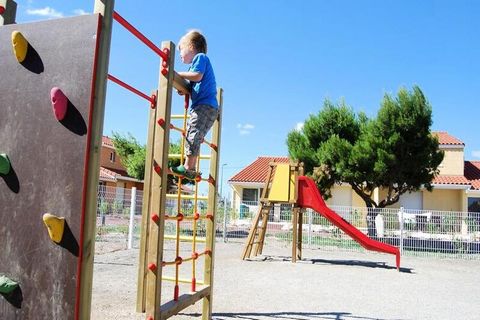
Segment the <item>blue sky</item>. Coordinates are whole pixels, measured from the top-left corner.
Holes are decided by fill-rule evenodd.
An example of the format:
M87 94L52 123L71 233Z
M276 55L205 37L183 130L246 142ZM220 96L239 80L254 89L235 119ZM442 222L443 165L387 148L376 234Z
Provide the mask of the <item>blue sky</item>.
M117 1L116 10L157 44L166 39L176 42L187 29L198 28L206 35L209 47L209 55L215 69L218 85L224 88L224 110L221 155L225 180L261 155L283 156L288 154L285 142L288 132L293 130L311 114L319 111L325 98L335 101L343 99L357 112L362 111L374 118L384 93L395 94L399 88L419 85L431 103L433 110L433 130L448 132L466 143L465 159L480 160L480 141L478 131L480 116L480 1L358 1L326 1L314 0L293 2L281 0L207 1L182 0L168 1ZM158 84L159 58L117 24L114 28L109 72L149 94ZM109 84L108 89L104 133L110 135L112 131L131 132L142 144L146 140L148 103L113 84ZM17 22L23 22L91 13L94 1L24 0L18 2ZM181 110L182 98L176 97L174 101L176 110ZM176 70L180 71L188 68L177 59Z

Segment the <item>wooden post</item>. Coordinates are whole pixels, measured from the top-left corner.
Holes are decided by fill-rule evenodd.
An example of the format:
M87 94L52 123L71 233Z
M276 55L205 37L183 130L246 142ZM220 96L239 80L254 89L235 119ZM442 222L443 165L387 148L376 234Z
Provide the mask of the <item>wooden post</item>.
M149 232L151 220L151 204L150 202L152 190L152 176L154 173L153 165L154 139L155 131L157 126L156 121L156 108L150 110L150 115L149 119L147 144L146 149L145 171L144 180L144 188L142 210L141 235L139 257L138 277L137 286L137 312L141 313L145 313L146 286L145 284L148 270L147 267L146 257L148 256L148 246Z
M298 236L297 245L297 259L301 260L302 258L302 248L303 226L303 216L304 210L300 208L298 210L298 229L297 238Z
M0 12L2 11L4 12L0 14L0 26L4 25L13 24L15 23L16 18L16 14L17 4L15 1L11 0L0 0Z
M89 148L89 152L87 162L87 178L85 190L86 195L85 210L85 219L83 228L84 232L83 237L81 269L79 276L78 308L76 311L76 319L90 319L93 272L93 264L95 240L96 224L97 195L99 176L99 165L105 106L106 88L110 49L114 0L96 0L96 2L104 3L103 10L98 12L102 17L98 42L98 46L95 73L94 77L95 81L94 85L93 108L91 117Z
M211 255L205 255L204 284L210 286L209 294L203 299L203 306L202 319L207 320L211 319L212 313L213 285L214 263L214 256L215 232L216 228L215 225L217 202L218 171L219 163L219 157L221 137L221 130L223 106L223 89L219 88L217 92L217 99L219 107L219 112L217 120L214 123L211 130L211 142L217 146L211 149L210 174L214 181L214 183L209 185L208 197L207 212L212 213L213 217L212 221L206 220L206 248L211 249Z
M293 263L297 262L296 261L297 255L297 233L299 209L298 207L294 207L292 211L292 258L291 258Z
M168 127L171 121L171 112L172 92L174 76L175 46L172 41L164 41L162 44L162 50L169 49L169 58L167 62L168 72L165 76L160 73L159 88L158 92L156 120L163 119L163 126L158 125L155 131L154 139L153 166L156 170L152 175L151 206L152 214L156 213L159 218L157 223L150 223L148 242L148 254L147 263L155 263L156 271L147 271L146 304L146 309L147 317L152 315L154 319L161 319L161 290L163 251L164 230L166 195L168 187L168 167L169 137L170 131ZM163 70L162 65L159 70Z

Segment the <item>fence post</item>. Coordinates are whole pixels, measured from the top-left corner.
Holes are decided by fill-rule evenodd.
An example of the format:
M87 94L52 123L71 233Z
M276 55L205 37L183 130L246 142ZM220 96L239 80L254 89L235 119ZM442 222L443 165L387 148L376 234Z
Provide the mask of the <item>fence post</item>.
M312 209L308 209L308 248L311 248L312 236L312 224L313 222Z
M404 210L403 206L401 207L400 208L400 239L399 237L400 245L399 243L400 256L404 255L403 254L403 237L404 219Z
M134 222L134 218L136 206L136 187L132 187L131 192L130 212L129 228L128 235L128 243L127 247L128 249L132 249L133 236Z

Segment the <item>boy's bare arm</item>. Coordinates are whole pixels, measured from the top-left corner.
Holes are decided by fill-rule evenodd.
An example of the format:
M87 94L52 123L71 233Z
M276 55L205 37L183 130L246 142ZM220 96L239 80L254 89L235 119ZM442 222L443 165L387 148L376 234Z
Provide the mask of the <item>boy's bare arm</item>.
M201 81L203 77L203 73L188 71L184 71L186 72L179 72L177 73L185 79L190 81L197 82Z

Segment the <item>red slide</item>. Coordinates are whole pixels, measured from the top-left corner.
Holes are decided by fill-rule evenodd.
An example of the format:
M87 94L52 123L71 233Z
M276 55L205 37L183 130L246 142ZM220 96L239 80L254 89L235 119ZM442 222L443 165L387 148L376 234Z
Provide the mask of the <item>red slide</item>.
M322 215L342 230L365 248L369 250L393 254L396 255L396 266L398 270L400 267L400 253L397 247L374 240L370 238L341 217L335 212L327 207L314 181L308 177L300 176L298 182L298 195L297 204L301 207L310 208Z

